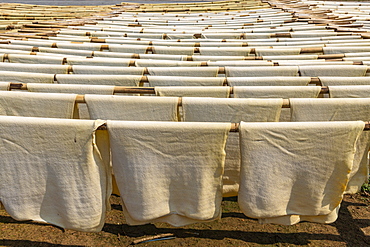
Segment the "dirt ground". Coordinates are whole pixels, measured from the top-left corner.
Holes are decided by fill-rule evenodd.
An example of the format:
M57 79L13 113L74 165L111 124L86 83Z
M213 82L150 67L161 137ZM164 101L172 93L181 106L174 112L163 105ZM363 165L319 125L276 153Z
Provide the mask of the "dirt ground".
M127 246L142 238L159 234L172 233L175 238L164 240L141 243L137 246L321 246L352 246L361 247L370 246L370 195L360 194L346 195L342 204L338 220L331 224L322 224L302 222L292 226L285 226L269 224L260 224L255 220L244 216L239 209L236 198L225 198L223 202L223 212L222 219L207 223L199 223L179 228L175 228L165 223L151 224L140 226L128 226L125 222L122 211L119 197L111 196L112 210L107 214L106 223L102 231L98 233L87 233L61 229L51 225L28 222L21 222L13 220L4 210L0 210L0 246L43 246L47 247L60 246Z

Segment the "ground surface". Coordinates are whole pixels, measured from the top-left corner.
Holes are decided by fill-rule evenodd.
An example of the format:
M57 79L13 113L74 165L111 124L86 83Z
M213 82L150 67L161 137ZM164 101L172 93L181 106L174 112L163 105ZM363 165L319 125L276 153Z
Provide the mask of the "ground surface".
M168 240L164 240L139 244L138 246L259 246L329 246L337 247L346 246L366 247L370 245L370 196L358 194L354 195L346 195L342 204L338 221L329 225L304 222L291 226L286 226L267 224L261 225L256 220L245 217L239 209L235 197L223 200L223 214L222 219L208 223L199 223L180 228L175 228L163 223L140 226L128 226L125 222L121 209L119 197L111 196L112 209L107 216L105 225L102 231L98 233L87 233L68 230L64 231L54 226L29 222L21 222L13 220L4 210L0 210L0 246L43 246L48 247L63 246L128 246L135 240L154 235L166 233L173 233L176 238Z

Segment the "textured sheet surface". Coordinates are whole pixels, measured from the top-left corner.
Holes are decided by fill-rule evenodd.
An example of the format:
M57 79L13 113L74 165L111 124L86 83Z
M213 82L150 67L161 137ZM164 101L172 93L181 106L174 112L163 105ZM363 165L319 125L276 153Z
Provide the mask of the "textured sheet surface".
M10 82L0 82L0 90L3 91L8 91L10 87Z
M0 148L1 152L0 195L1 200L7 212L16 220L31 220L50 223L63 228L81 231L91 231L96 232L101 230L105 221L105 212L107 208L111 188L109 160L103 161L101 152L95 141L95 130L102 122L79 120L71 120L13 117L0 116Z
M248 217L264 219L264 222L283 224L293 224L299 222L300 215L309 217L301 220L310 220L315 222L328 223L335 221L337 215L333 216L340 204L347 184L353 161L356 141L363 130L365 124L359 120L355 122L339 122L269 123L241 123L240 130L240 138L242 163L241 168L241 181L238 200L241 209ZM338 151L333 153L333 148ZM293 215L296 219L292 220Z
M155 89L156 95L161 96L185 97L205 97L224 98L228 98L230 94L230 87L155 87Z
M87 95L85 95L85 99L91 119L123 120L130 121L177 121L178 117L177 112L178 98L174 97L127 96Z
M195 122L226 122L239 123L240 121L257 122L267 122L278 121L283 101L282 99L224 99L190 98L183 97L183 113L184 121ZM239 137L238 133L229 133L226 145L226 152L225 169L223 177L223 197L236 196L238 193L240 178L240 154Z
M47 93L49 94L41 93L21 92L5 91L0 91L0 115L13 116L35 117L58 118L73 118L75 108L75 104L76 94L61 94Z
M370 77L319 77L320 80L323 86L331 86L358 85L370 85Z
M293 76L295 77L229 77L228 76L227 81L230 86L306 86L310 83L311 79L311 77L299 77Z
M361 76L365 76L367 70L367 66L359 65L335 65L337 66L329 65L314 65L310 66L299 66L299 69L301 76L309 76L313 77L322 76L348 77L356 76L360 77Z
M226 76L229 77L257 77L278 76L298 76L298 66L274 66L270 67L225 67Z
M321 90L321 87L315 86L257 86L252 86L248 87L238 86L234 86L233 89L234 97L237 98L286 98L284 99L291 98L317 98Z
M53 83L54 81L54 75L52 74L35 73L21 72L4 71L0 71L0 80L3 81L15 82L26 83Z
M70 74L68 75L56 75L57 82L60 84L81 84L100 85L104 85L125 86L130 86L137 87L139 84L142 77L143 76L131 75L74 75Z
M365 121L370 121L370 99L366 98L335 98L330 99L290 99L292 121L298 121L302 122L309 121L354 121L358 120ZM362 133L356 144L356 151L352 169L350 175L350 179L345 193L355 193L359 191L363 183L367 181L369 170L369 166L368 151L370 147L370 133L367 131Z
M58 84L28 83L27 86L28 91L32 92L57 93L62 93L83 94L97 94L110 95L114 93L114 86L95 85L73 84Z
M74 65L73 68L73 74L84 74L111 75L140 75L142 76L144 72L144 68L128 67L108 66L92 66L78 65Z
M222 177L225 155L224 146L231 125L226 123L206 123L130 122L108 121L107 125L111 143L113 168L122 199L124 213L128 224L135 225L157 222L166 222L176 226L180 226L192 223L214 220L220 218L221 214L222 186Z
M225 79L216 77L215 78L211 77L186 77L166 76L148 76L149 85L152 87L157 87L178 86L222 86L224 82Z
M199 77L217 77L219 68L217 67L202 67L196 68L186 67L182 67L172 68L174 67L168 68L157 68L153 67L155 68L148 68L149 74L149 75L154 76L178 76Z
M331 98L370 98L370 85L353 85L351 86L330 86L329 89L329 94Z

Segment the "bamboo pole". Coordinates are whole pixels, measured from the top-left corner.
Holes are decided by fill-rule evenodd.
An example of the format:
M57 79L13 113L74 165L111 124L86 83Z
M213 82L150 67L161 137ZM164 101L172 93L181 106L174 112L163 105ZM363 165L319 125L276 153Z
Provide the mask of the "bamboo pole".
M153 87L129 87L115 86L114 93L127 93L148 94L155 94L155 88ZM27 84L23 83L11 83L10 85L10 89L27 90ZM76 103L86 103L85 99L85 95L77 95L76 98ZM283 99L283 103L282 108L290 108L290 100L288 99ZM321 94L325 94L329 93L329 87L325 86L324 86L322 87L321 88ZM179 106L182 106L182 97L178 97L179 99ZM233 87L230 87L230 92L232 95L233 91Z
M231 124L230 131L231 132L239 132L239 129L240 123L229 123ZM364 121L365 125L363 131L370 131L370 121ZM96 129L100 130L107 130L107 126L105 123L103 124ZM297 123L299 123L298 121Z
M155 94L155 88L153 87L131 87L119 86L115 86L114 89L114 93L126 93L145 94ZM27 90L27 83L10 83L10 90L14 89L17 90ZM329 87L327 86L321 86L321 89L320 94L328 94L329 92ZM311 81L316 82L316 79L319 80L318 78L312 78ZM230 87L230 93L233 94L233 87ZM147 77L145 75L144 77L146 81L147 81ZM80 103L85 103L83 102L77 102Z
M86 103L85 99L85 95L77 95L76 97L76 101L74 102L79 103ZM283 108L290 108L290 100L288 99L283 99L282 109ZM182 97L178 97L179 99L178 106L182 106ZM139 91L134 91L137 93L140 91L138 90ZM154 89L153 92L154 93L155 93Z
M332 60L336 60L341 61L345 56L345 54L325 54L321 55L318 55L318 59ZM249 60L247 61L259 60L270 61L272 60L264 60L262 56L244 56L244 60L236 60L238 61L242 61ZM140 59L140 54L138 54L132 53L131 59ZM17 38L21 37L17 35L3 34L0 36L8 36L5 38L9 37ZM100 50L101 51L105 50L109 50L109 45L101 45ZM11 41L5 40L0 40L0 44L11 44ZM194 61L193 56L187 56L185 60L186 61ZM28 35L28 38L32 38L43 39L44 36L40 36L30 37ZM51 48L53 48L57 49L57 43L54 42ZM250 54L255 54L255 48L251 48L251 50ZM135 61L132 61L129 66L135 66ZM39 50L37 46L33 48L35 52ZM103 43L106 41L104 40L100 40L103 42L97 42L99 43ZM147 47L150 51L153 47ZM199 51L199 48L195 48L195 51ZM320 48L316 48L317 50L322 49ZM304 50L305 53L308 50ZM9 54L5 54L3 55L7 55ZM199 61L197 62L201 62L203 61ZM208 61L204 61L202 62L206 62ZM47 39L49 38L44 38Z
M226 70L227 66L219 66L218 69L218 73L219 75L224 74L226 74ZM145 75L149 75L150 77L149 69L150 67L140 67L143 68L143 74ZM38 51L38 47L33 47L31 53L30 51L30 55L36 55ZM140 81L140 82L144 83L149 82L147 77L143 76ZM199 61L200 63L200 67L205 67L209 66L207 62L203 62ZM168 67L168 70L171 70L171 68L176 68L174 69L183 68L198 68L196 67L188 67L184 66L186 67ZM129 67L135 67L135 60L133 60L129 62ZM73 72L73 65L69 65L68 69L68 73ZM362 62L354 62L353 65L362 65ZM9 54L4 54L4 60L7 60ZM280 67L284 67L285 66L281 66L277 63L274 63L274 66ZM366 73L370 73L370 68L368 65L367 68ZM315 84L318 84L318 79L311 79L315 81ZM251 67L241 66L239 67L244 67L249 68ZM152 68L156 68L158 67L154 67Z

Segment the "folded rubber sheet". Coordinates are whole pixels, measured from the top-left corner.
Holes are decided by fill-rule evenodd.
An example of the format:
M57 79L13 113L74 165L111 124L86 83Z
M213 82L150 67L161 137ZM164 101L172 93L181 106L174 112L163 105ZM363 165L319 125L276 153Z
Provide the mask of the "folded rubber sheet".
M109 153L109 146L105 144L100 148L96 129L103 123L102 121L15 117L0 116L0 148L1 152L0 199L7 212L16 220L31 220L44 223L49 223L67 229L81 231L100 232L105 222L105 213L109 205L109 199L111 192L111 186L109 160L103 159L103 152Z
M238 198L239 205L244 214L250 217L259 219L261 223L273 223L291 225L303 221L307 221L323 223L331 223L336 220L342 197L348 182L356 148L356 142L364 128L364 122L360 121L347 122L306 122L294 123L290 122L278 123L248 123L242 122L240 126L241 164L240 188Z

